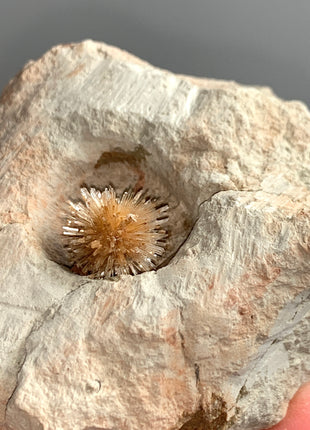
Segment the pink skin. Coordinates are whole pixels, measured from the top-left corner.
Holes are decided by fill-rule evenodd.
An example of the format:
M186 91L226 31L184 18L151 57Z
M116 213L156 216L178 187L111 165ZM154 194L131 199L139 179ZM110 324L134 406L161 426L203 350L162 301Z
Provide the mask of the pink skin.
M302 386L296 393L290 402L288 408L287 413L285 417L282 421L271 428L265 430L310 430L310 381L308 383Z

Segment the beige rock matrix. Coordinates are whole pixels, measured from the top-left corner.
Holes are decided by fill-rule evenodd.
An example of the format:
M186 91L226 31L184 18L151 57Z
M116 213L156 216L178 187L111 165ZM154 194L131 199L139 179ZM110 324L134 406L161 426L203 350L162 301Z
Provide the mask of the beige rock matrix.
M4 90L0 105L0 254L0 427L11 430L185 430L197 428L243 430L259 430L272 425L283 417L288 401L300 385L310 379L310 247L310 113L302 103L281 101L268 89L241 86L235 83L180 76L158 69L124 52L101 43L86 42L54 47L39 60L29 62ZM103 189L110 185L120 194L127 188L142 188L169 205L168 237L165 253L157 268L134 276L128 274L109 279L93 279L70 270L68 256L62 242L63 208L68 200L78 201L81 187Z

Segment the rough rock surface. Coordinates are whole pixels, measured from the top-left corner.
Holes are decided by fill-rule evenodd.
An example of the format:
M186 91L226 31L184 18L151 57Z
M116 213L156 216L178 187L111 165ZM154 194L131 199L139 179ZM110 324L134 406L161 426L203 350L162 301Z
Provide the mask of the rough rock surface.
M0 250L1 256L0 287L0 426L12 430L136 430L209 429L258 430L272 425L283 417L288 401L300 385L310 379L310 257L310 114L300 102L283 102L268 89L247 87L233 83L179 76L158 69L124 52L101 43L87 42L55 47L37 61L28 63L3 91L0 107ZM103 187L111 182L120 190L139 182L154 194L159 194L171 205L171 236L167 259L158 270L110 281L78 276L68 270L60 238L61 206L66 199L77 197L81 184Z

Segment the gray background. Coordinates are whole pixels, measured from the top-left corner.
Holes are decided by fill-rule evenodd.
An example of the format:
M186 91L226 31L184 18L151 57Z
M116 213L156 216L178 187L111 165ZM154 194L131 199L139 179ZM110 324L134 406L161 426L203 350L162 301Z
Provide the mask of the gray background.
M225 79L232 79L245 84L270 85L278 95L286 99L300 99L310 105L310 0L0 0L0 86L1 90L11 77L16 74L26 61L37 58L52 46L59 43L77 41L90 38L116 45L137 55L157 66L181 73Z

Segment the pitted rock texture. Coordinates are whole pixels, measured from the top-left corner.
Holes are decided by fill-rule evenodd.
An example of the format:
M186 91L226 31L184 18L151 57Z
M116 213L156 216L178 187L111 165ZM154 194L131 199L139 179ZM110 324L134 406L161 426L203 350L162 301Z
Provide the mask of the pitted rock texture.
M300 385L310 379L310 115L304 104L279 100L269 89L246 87L234 83L180 76L155 68L127 53L101 43L86 42L55 47L37 61L28 63L3 91L0 107L0 251L1 255L0 288L0 426L10 430L117 430L166 430L200 428L241 430L257 430L269 427L283 417L289 400ZM139 184L170 203L171 217L170 247L166 260L158 270L111 280L96 280L70 272L61 240L61 205L69 198L77 198L81 185L104 187L112 183L119 191Z

